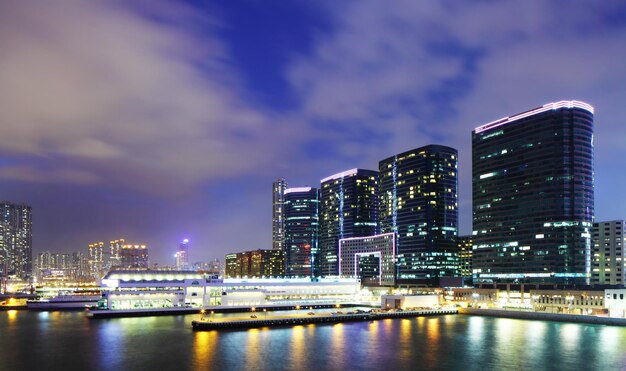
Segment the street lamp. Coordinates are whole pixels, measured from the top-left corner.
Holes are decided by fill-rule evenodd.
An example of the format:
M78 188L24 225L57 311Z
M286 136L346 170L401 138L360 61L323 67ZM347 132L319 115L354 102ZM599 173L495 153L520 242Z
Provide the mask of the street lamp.
M201 309L200 314L201 312L201 320L204 321L205 317L204 318L205 310L206 309Z
M267 319L267 309L265 308L262 310L264 311L265 319Z
M211 317L210 322L213 322L213 319L214 311L211 311Z

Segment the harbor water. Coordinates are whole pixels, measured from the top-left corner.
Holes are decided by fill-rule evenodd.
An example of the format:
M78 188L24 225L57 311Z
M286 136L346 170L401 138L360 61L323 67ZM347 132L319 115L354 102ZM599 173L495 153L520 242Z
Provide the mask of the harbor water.
M626 370L626 327L522 320L462 315L448 315L364 322L226 331L192 331L190 322L199 315L103 319L89 320L80 312L34 312L13 310L0 312L0 370L250 370L540 370Z

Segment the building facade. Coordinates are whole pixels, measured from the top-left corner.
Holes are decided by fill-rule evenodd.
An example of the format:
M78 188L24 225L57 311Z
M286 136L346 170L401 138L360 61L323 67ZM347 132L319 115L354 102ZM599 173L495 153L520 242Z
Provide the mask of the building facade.
M283 252L279 250L260 250L249 251L226 255L226 267L225 278L241 278L245 277L249 278L274 277L280 277L284 276L284 271L285 265Z
M363 237L357 237L340 239L338 253L340 263L339 266L339 275L345 277L359 277L364 285L394 286L396 282L395 255L396 251L395 232L385 234Z
M133 268L142 268L146 269L149 268L149 262L148 249L146 245L142 245L136 244L134 245L128 244L122 246L121 255L122 269Z
M471 235L467 236L459 236L457 242L458 240L458 251L459 267L458 276L462 277L465 284L471 284L473 275L472 260L473 250L473 240Z
M272 249L284 251L285 249L284 242L285 244L285 229L284 206L284 199L285 191L288 186L287 182L282 177L273 182L272 199Z
M339 263L338 256L339 240L344 238L372 236L378 233L378 171L353 169L327 177L321 180L320 197L319 258L320 273L323 276L332 276L339 274Z
M478 127L472 132L472 157L474 265L474 282L549 282L570 284L589 283L591 268L591 233L594 211L593 166L593 106L577 101L561 101L540 107Z
M380 228L382 233L396 233L396 278L399 285L409 285L418 284L437 285L440 277L455 276L458 267L457 246L458 225L457 174L458 152L453 148L436 145L431 145L398 154L379 162Z
M185 239L179 244L179 248L175 255L175 259L176 269L181 271L185 271L190 269L188 253L189 243L189 239Z
M96 242L88 245L89 267L90 274L95 280L99 280L104 276L107 271L105 268L105 258L107 254L105 254L104 242Z
M593 259L592 284L609 285L626 285L625 269L626 267L626 254L624 240L624 228L626 227L624 219L623 220L600 222L593 224Z
M314 277L318 275L316 270L318 247L319 219L319 192L317 188L305 187L299 187L297 188L289 188L285 190L284 214L285 218L285 275L292 277Z
M12 276L21 279L26 279L32 276L32 209L29 205L11 203L3 200L0 204L0 277L7 277Z
M122 238L118 239L109 241L109 262L105 265L109 270L112 269L121 267L121 251L122 247L125 243L125 239Z

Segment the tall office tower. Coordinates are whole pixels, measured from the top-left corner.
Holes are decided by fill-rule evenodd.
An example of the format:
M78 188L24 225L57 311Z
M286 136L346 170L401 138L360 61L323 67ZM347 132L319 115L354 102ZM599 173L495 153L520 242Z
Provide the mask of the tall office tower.
M32 207L22 204L14 204L3 200L0 204L0 276L14 276L21 279L29 278L32 274Z
M319 215L320 219L319 232L319 257L320 275L325 276L339 275L338 247L340 238L360 237L376 235L378 231L378 171L353 169L327 177L321 180Z
M179 249L175 255L176 261L176 270L189 270L190 268L188 258L188 254L189 240L185 239L179 244Z
M396 281L398 285L412 285L416 284L439 285L439 278L454 276L458 268L457 244L456 240L458 232L457 169L458 157L457 150L449 147L437 145L428 145L387 158L379 163L380 228L382 233L395 232L397 236L396 265L397 272Z
M122 268L149 268L148 249L146 245L142 245L134 244L136 245L127 244L122 246L121 252Z
M319 208L319 192L317 188L305 187L285 189L284 196L285 238L285 275L290 276L306 276L313 277L317 276L316 267L318 240L319 216L318 212Z
M287 183L284 178L280 178L273 183L272 204L272 249L284 251L285 230L284 207L284 194L287 187Z
M467 236L459 236L457 240L458 242L458 247L459 269L457 275L463 278L464 284L471 284L473 276L472 262L473 248L473 239L471 235Z
M626 227L624 220L593 223L593 242L594 246L593 257L593 264L592 283L606 285L626 285L626 248L624 231Z
M593 166L593 106L577 101L562 101L549 104L478 127L472 133L473 164L472 175L473 192L474 282L520 282L580 284L589 283L591 268L591 231L594 213Z
M122 266L121 265L121 251L122 247L125 243L125 239L121 238L114 240L110 241L109 246L109 262L107 266L110 269Z
M97 242L95 243L89 244L88 248L89 254L89 268L91 276L96 280L101 279L106 273L104 258L105 257L104 248L104 242Z

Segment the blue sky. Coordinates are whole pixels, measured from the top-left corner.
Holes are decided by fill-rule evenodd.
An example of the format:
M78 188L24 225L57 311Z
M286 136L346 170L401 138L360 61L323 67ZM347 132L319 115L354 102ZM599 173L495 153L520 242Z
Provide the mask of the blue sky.
M271 247L271 181L284 176L292 186L317 185L322 177L354 167L376 169L379 160L399 152L432 143L454 146L460 153L460 232L471 232L471 129L485 123L553 101L574 99L586 101L596 107L596 220L626 218L626 201L622 194L626 176L620 159L626 157L626 47L626 6L619 1L580 1L569 7L558 1L393 1L202 1L186 2L155 0L94 2L90 1L7 1L0 2L0 198L34 206L34 251L85 251L89 242L125 237L132 242L149 243L153 261L170 265L179 240L191 239L191 260L221 259L226 252Z

